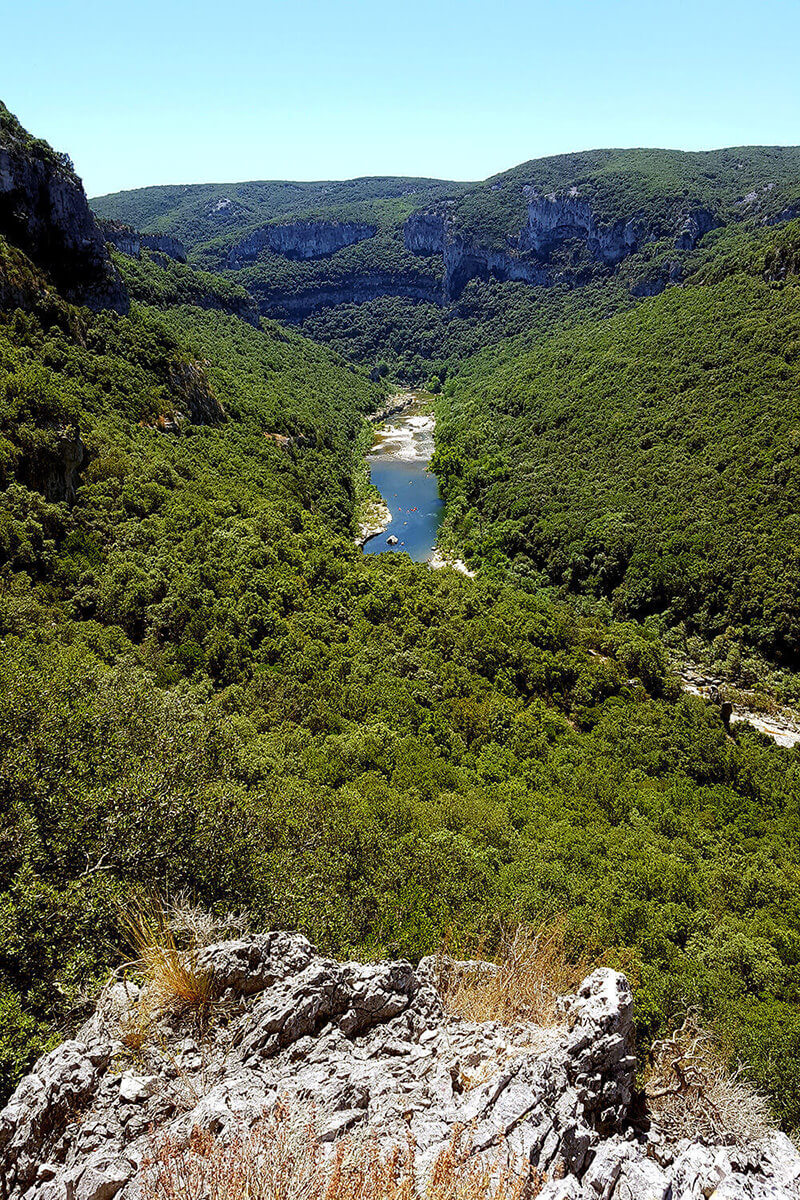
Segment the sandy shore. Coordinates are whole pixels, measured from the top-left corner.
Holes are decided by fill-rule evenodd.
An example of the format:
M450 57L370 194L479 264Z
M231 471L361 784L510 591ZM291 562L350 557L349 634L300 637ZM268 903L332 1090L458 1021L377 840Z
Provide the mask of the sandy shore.
M461 559L450 557L437 547L429 561L429 566L433 569L439 569L448 567L470 578L475 578L476 571L471 571Z

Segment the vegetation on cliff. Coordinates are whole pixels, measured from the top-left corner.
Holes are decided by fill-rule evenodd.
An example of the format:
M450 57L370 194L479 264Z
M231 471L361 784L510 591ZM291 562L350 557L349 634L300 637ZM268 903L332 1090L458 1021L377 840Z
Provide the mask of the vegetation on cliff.
M696 209L708 209L726 223L753 211L770 218L786 207L800 202L800 147L745 146L697 152L653 148L592 150L529 161L472 186L458 200L454 210L458 228L468 235L501 247L526 223L528 198L558 195L585 201L601 227L637 217L655 230L671 229L682 216Z
M447 927L466 940L514 915L566 912L573 941L624 965L637 981L640 1030L656 1031L689 1001L701 1002L778 1097L789 1120L800 1036L793 1008L799 957L793 932L800 895L796 847L797 761L748 731L731 743L716 713L676 692L657 641L642 627L602 625L492 580L477 583L391 556L365 560L351 547L353 430L379 391L325 350L272 326L262 333L233 318L189 308L95 316L62 304L55 315L6 313L1 327L5 463L0 725L4 849L2 883L3 1072L7 1087L38 1048L79 1016L81 1000L117 956L115 900L133 886L187 889L210 906L248 906L258 921L304 928L329 949L418 954L433 947ZM50 502L18 477L55 425L77 421L90 455L73 507ZM167 387L175 355L201 362L228 419L175 434L159 432L158 421L180 403ZM294 439L284 450L266 435L278 431Z

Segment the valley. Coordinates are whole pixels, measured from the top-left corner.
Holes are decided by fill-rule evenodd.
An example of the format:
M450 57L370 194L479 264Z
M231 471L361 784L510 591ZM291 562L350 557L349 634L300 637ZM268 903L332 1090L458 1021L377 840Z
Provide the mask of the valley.
M678 660L767 709L797 707L800 634L800 149L744 146L710 152L597 150L533 160L477 184L402 177L151 187L88 200L71 163L0 107L0 1078L4 1099L43 1053L67 1043L128 951L118 914L140 896L187 897L219 919L246 910L252 930L298 930L333 958L423 959L445 944L457 955L493 954L519 924L557 923L564 958L629 978L641 1070L654 1046L696 1011L726 1063L741 1061L785 1130L800 1126L800 751L683 690Z

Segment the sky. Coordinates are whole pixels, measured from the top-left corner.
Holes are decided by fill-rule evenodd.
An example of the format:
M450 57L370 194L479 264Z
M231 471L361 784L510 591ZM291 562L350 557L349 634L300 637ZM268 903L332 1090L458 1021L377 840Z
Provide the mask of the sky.
M333 179L390 174L478 180L533 157L602 146L665 146L689 149L760 143L800 143L800 0L664 0L393 0L141 0L123 5L116 0L0 0L0 97L30 130L71 155L90 195L154 184L265 179Z

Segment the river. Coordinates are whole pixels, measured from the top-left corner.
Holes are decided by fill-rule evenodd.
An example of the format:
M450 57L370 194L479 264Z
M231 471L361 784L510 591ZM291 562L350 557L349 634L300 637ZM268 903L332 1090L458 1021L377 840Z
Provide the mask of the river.
M437 481L429 466L434 447L434 419L430 401L416 399L402 412L388 419L375 429L375 439L368 459L371 481L381 494L391 514L391 519L382 532L370 537L363 545L365 555L392 552L408 553L413 560L421 562L431 560L443 512L443 505L439 495ZM389 543L389 538L397 538L397 544Z

